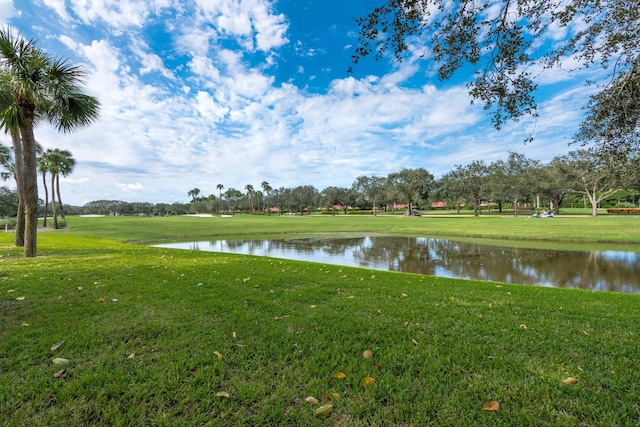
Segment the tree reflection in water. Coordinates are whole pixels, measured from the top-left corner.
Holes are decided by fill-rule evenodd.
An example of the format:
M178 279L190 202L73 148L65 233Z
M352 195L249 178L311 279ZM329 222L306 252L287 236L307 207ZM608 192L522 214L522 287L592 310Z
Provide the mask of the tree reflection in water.
M373 237L351 237L305 238L258 240L222 240L207 242L174 243L158 245L164 247L232 253L300 260L428 275L558 287L565 287L640 293L640 253L629 251L560 250L505 247L431 238L377 236Z

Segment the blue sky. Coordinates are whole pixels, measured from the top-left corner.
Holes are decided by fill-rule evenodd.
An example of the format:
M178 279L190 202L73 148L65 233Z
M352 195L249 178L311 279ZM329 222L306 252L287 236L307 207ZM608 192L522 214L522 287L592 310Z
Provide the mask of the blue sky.
M74 134L60 134L45 124L35 129L36 139L46 148L70 149L78 163L73 175L61 181L64 203L80 205L95 199L158 202L189 201L188 191L197 186L203 195L218 194L217 184L242 190L248 183L258 189L264 180L275 188L310 184L321 190L329 185L350 186L358 175L384 175L405 168L424 167L437 177L455 167L475 160L496 161L515 151L544 162L570 151L569 142L578 127L590 89L584 85L586 72L571 73L561 69L540 71L539 120L524 119L495 131L481 105L472 106L462 79L443 83L432 78L434 66L428 63L428 49L416 45L415 55L398 64L385 59L361 61L350 75L346 71L358 37L354 19L379 4L381 0L0 0L0 22L21 32L51 54L85 66L88 73L86 91L98 98L102 105L99 122ZM549 40L562 39L567 33L560 28ZM534 130L535 141L525 145L523 141ZM10 145L6 135L0 142ZM572 67L567 59L564 69Z

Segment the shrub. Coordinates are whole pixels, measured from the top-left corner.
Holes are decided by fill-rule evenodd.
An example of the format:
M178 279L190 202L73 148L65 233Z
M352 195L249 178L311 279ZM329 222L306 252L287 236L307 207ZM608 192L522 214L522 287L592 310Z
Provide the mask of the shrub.
M608 208L607 211L608 214L640 214L640 208L634 207L625 207L623 208Z
M8 230L14 230L16 227L17 222L16 218L10 218L6 219L0 219L0 228L3 230L7 229Z

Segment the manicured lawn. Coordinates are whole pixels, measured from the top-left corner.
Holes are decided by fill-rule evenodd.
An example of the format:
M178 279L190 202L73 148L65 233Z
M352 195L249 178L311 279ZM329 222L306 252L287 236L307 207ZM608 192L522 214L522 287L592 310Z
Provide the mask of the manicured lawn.
M11 245L12 234L0 234L1 332L0 419L7 425L77 426L94 425L302 425L531 426L636 426L640 421L640 334L640 295L553 289L429 277L245 256L161 249L123 243L181 236L195 237L297 232L391 232L400 234L477 236L485 234L513 239L520 238L640 242L636 218L555 218L546 223L522 218L443 218L259 217L241 216L234 218L69 218L70 230L39 234L39 258L23 260ZM334 406L326 416L313 415L327 401ZM488 401L500 402L498 411L482 410ZM69 359L66 365L54 365L55 357ZM321 403L314 405L304 400L312 395ZM67 378L53 378L65 367ZM577 384L563 384L570 377L577 378ZM370 349L373 357L362 357Z

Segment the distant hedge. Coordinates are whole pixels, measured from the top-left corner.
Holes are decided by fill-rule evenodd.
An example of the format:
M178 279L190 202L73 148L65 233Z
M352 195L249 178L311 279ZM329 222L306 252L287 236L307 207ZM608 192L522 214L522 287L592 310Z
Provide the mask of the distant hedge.
M634 208L630 208L624 207L626 208L608 208L607 211L608 214L640 214L640 208L632 207Z

